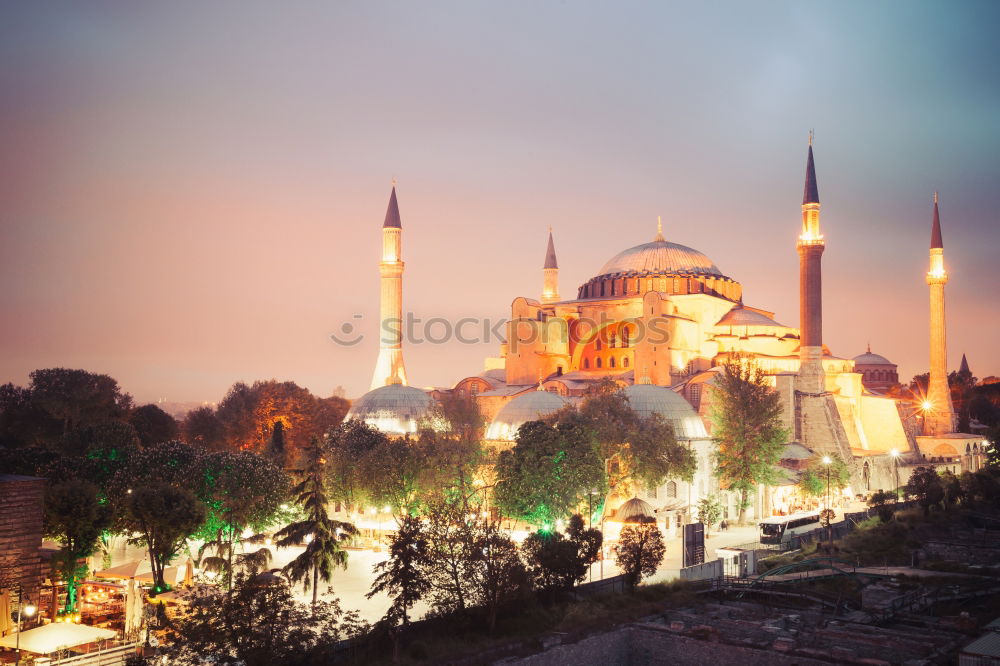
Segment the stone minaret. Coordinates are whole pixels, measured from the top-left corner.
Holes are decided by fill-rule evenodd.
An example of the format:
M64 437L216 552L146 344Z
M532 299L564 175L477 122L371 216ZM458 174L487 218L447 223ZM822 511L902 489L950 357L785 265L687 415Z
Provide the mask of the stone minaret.
M926 278L930 293L930 362L928 392L926 398L929 404L925 412L924 427L926 435L937 436L948 433L954 432L955 418L948 387L945 306L945 285L948 280L943 261L943 243L938 206L938 196L935 192L931 244L929 256L929 269Z
M555 252L551 226L549 230L548 243L543 268L543 289L541 303L546 304L553 303L559 301L558 280L558 265Z
M404 266L401 256L401 221L394 184L391 194L382 230L382 258L380 264L381 285L380 306L380 342L379 353L371 385L371 389L394 383L407 384L406 376L402 353L402 277Z
M802 229L797 245L800 262L800 356L799 387L803 392L820 393L825 391L825 375L822 365L822 303L821 260L825 247L825 242L820 231L820 206L812 146L812 138L810 134L802 211Z

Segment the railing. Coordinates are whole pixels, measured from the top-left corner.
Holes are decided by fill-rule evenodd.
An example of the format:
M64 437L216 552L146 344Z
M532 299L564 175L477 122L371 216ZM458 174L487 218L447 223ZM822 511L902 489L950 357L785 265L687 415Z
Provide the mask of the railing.
M128 656L136 653L137 643L130 643L95 652L81 654L61 659L54 659L50 661L41 661L36 658L36 663L52 666L119 666L124 663Z

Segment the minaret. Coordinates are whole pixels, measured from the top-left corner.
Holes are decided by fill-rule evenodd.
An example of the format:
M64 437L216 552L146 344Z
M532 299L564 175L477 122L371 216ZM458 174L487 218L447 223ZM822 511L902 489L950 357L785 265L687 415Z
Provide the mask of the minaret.
M825 242L820 231L820 206L812 145L812 134L810 133L802 211L802 229L797 245L800 262L800 390L813 393L825 392L825 375L822 365L822 303L821 260L825 247Z
M553 303L559 301L558 280L558 265L555 252L551 226L549 230L548 243L543 268L543 289L541 303L546 304Z
M954 432L955 420L947 378L947 362L945 300L944 288L948 280L943 261L943 244L938 205L938 196L935 191L931 245L929 255L929 269L926 278L930 293L930 362L928 392L926 398L928 406L925 412L924 427L926 435L938 436L948 433Z
M373 389L389 384L407 384L402 352L402 277L404 266L401 256L401 222L394 181L382 230L382 258L380 264L381 285L380 306L380 342L379 353L371 385Z

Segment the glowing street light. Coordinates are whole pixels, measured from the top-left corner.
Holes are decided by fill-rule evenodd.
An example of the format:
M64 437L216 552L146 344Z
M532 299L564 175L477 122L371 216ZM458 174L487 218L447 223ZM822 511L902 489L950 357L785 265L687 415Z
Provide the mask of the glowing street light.
M929 411L932 408L933 404L928 400L924 400L921 404L921 408L925 411Z

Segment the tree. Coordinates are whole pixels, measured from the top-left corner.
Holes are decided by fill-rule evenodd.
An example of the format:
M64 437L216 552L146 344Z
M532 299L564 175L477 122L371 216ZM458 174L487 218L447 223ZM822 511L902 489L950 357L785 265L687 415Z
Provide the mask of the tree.
M226 448L225 427L211 407L205 406L189 411L180 427L184 441L190 445L199 447L204 450L222 450Z
M363 633L367 628L355 612L343 613L337 601L314 603L311 607L296 601L286 583L279 578L249 577L241 575L235 579L234 591L230 594L213 585L199 585L186 595L186 612L175 620L175 631L163 649L172 664L194 666L210 663L220 666L269 666L273 664L294 664L299 665L332 663L337 645L341 640Z
M506 533L500 530L498 523L486 520L476 522L475 541L475 552L481 553L473 570L473 600L487 610L490 634L495 630L497 612L501 605L515 598L529 586L527 570L520 557L517 546Z
M426 571L433 590L431 604L435 611L446 613L466 610L468 598L472 595L473 568L477 559L475 535L475 519L463 497L443 492L427 501L424 512L427 522L425 530L430 558Z
M940 473L940 477L943 496L943 504L946 510L956 503L960 498L962 494L960 480L951 470L947 469Z
M658 568L664 557L666 549L662 534L654 522L625 525L621 531L619 541L614 550L617 565L623 572L632 585L637 585L642 577L652 576Z
M108 376L75 369L53 368L36 370L29 374L31 380L29 388L32 402L61 426L61 435L65 436L78 427L89 425L103 420L124 418L132 404L131 396L121 391L116 380Z
M147 547L154 577L154 592L169 589L164 580L164 570L180 550L186 538L197 530L204 520L206 513L205 508L190 490L159 482L134 489L128 500L126 518L128 528L137 535L129 541Z
M430 563L428 543L420 518L406 514L402 519L389 547L389 559L378 563L373 570L378 573L372 584L370 592L365 597L371 599L374 595L385 592L391 595L393 599L392 604L386 614L386 619L394 623L395 618L400 618L404 626L409 624L408 611L432 588L425 571Z
M46 535L60 542L63 546L55 560L62 579L66 582L67 592L64 612L73 612L76 608L78 582L87 575L87 566L79 561L86 558L95 551L100 534L110 525L111 519L110 507L99 502L97 486L82 480L72 480L50 486L45 495L44 514Z
M280 548L305 543L304 551L285 566L284 572L293 583L301 581L305 590L312 589L312 602L315 607L318 601L318 583L320 579L327 583L331 582L333 573L336 568L346 569L348 556L343 544L358 533L352 524L330 519L327 509L329 503L324 478L325 452L318 438L314 438L309 448L304 451L306 465L302 480L291 490L296 502L301 505L306 515L303 520L292 522L276 533L276 543Z
M132 410L127 421L134 427L143 446L177 439L179 427L175 418L154 404L146 404Z
M285 439L284 424L282 421L277 421L274 425L264 454L273 461L279 467L284 469L287 465L287 451Z
M905 486L907 494L914 495L924 510L924 515L929 515L931 507L940 504L944 497L944 491L940 477L934 468L921 466L916 468L911 475L909 481Z
M723 512L723 506L717 494L711 494L701 499L698 504L698 520L705 525L706 533L720 520Z
M80 456L93 449L111 449L130 450L138 448L140 440L135 428L127 422L119 420L105 420L89 424L75 429L62 438L60 449L66 454L72 456Z
M382 432L361 421L352 420L343 423L332 429L327 435L327 463L324 468L331 498L356 507L362 505L366 499L365 494L368 483L364 476L360 462L382 446L387 438Z
M537 588L551 592L567 590L585 578L591 564L596 561L602 542L601 532L596 529L585 529L582 517L576 513L571 519L565 536L557 531L539 531L528 536L522 545L525 559L529 567L529 572Z
M734 356L727 360L721 372L717 374L711 397L711 417L714 425L713 434L718 443L716 459L717 473L723 485L739 494L739 522L743 522L750 503L750 496L757 485L774 483L775 466L779 461L788 433L781 425L782 406L778 393L768 385L763 370L750 359Z
M885 491L880 489L870 496L867 503L869 507L875 509L882 522L887 522L892 519L894 512L894 505L897 500L897 495L893 492Z
M819 457L814 457L808 462L799 482L799 488L806 495L817 497L825 496L828 489L828 473L829 475L829 488L833 491L838 491L849 485L851 473L849 466L837 455L835 454L829 457L831 461L828 465Z
M555 521L573 513L592 489L605 489L604 463L600 457L592 432L581 422L567 420L554 427L540 421L525 423L519 428L515 448L500 453L495 469L497 481L494 491L496 505L504 515L522 520L538 526L553 526Z

